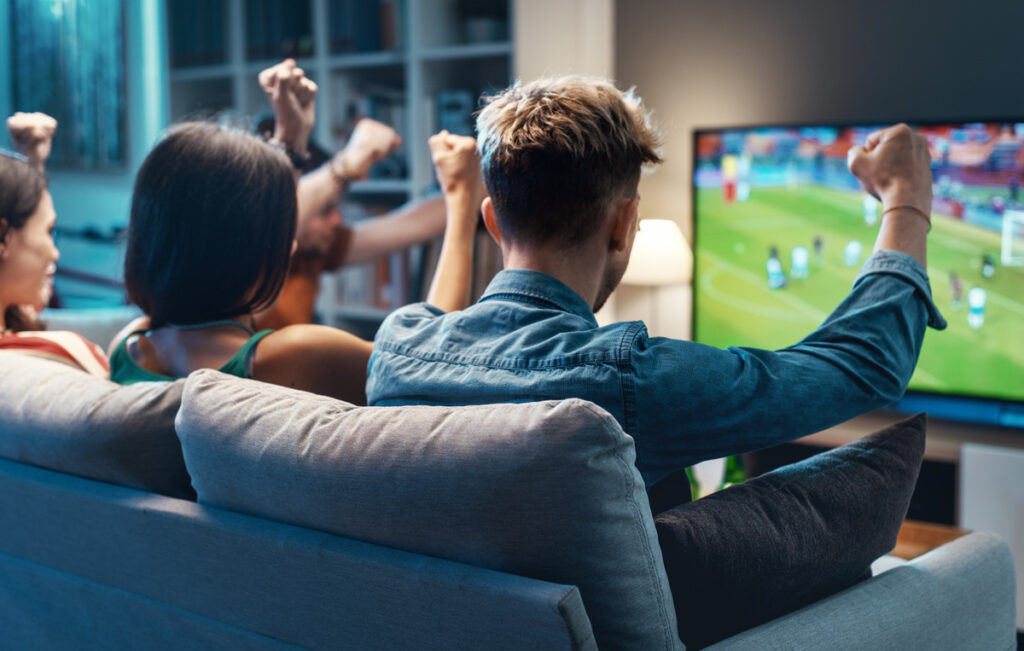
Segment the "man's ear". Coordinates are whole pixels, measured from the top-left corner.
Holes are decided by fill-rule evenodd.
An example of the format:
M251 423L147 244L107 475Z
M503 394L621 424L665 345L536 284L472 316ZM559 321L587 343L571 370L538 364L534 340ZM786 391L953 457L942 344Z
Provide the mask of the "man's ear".
M6 258L8 254L8 242L11 231L9 224L6 218L0 218L0 259Z
M639 196L630 198L621 198L617 200L614 210L613 223L609 245L612 250L621 252L627 249L634 237L638 211Z
M503 244L500 232L497 225L492 202L489 196L483 199L481 206L481 210L485 226L489 234L499 247Z

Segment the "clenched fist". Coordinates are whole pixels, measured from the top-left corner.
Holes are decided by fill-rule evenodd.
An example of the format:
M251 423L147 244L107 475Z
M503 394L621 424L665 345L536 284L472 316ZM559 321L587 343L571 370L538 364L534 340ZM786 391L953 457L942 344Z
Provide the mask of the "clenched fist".
M932 192L932 176L927 139L913 131L905 123L870 133L865 146L851 147L848 153L848 165L851 172L858 178L864 189L882 202L885 209L897 206L911 206L927 216L931 212Z
M29 162L42 172L52 148L52 140L58 124L56 120L50 116L40 112L30 113L18 112L7 119L7 126L16 150L29 158Z

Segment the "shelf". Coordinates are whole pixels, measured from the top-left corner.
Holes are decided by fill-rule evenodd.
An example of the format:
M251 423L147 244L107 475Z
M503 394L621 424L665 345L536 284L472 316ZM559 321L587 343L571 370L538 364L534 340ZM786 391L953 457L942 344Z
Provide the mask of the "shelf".
M170 82L191 81L196 81L227 78L235 75L237 68L231 64L217 64L215 65L203 65L181 68L173 68L170 72Z
M284 57L276 59L267 59L249 60L244 63L245 73L251 77L256 78L261 71L278 64L284 60ZM316 60L312 58L300 58L295 60L297 67L302 69L306 74L306 76L312 78L316 68Z
M333 311L333 315L337 318L370 319L375 319L382 320L390 314L392 310L364 305L346 305L337 307Z
M408 179L371 179L364 181L353 182L346 192L349 194L409 194L412 185Z
M376 52L336 55L331 56L328 61L329 65L332 69L346 69L379 67L404 64L407 60L407 54L403 51L384 51Z
M434 47L420 51L419 56L422 60L429 61L463 59L475 59L483 57L512 56L513 52L513 45L509 42L497 42L493 43L468 44Z

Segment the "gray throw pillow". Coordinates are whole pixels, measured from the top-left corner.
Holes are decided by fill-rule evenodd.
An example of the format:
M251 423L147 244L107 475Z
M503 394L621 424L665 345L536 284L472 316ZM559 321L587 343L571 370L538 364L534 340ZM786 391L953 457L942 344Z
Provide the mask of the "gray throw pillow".
M200 503L396 548L557 583L578 585L599 649L680 649L671 600L644 487L634 463L634 444L608 413L583 400L457 407L356 407L337 400L204 370L189 376L176 426Z
M0 351L0 457L77 476L187 499L194 497L173 424L185 381L152 383L121 386L56 361L21 353Z
M870 576L870 563L893 548L922 464L927 416L919 414L865 438L774 471L657 515L656 524L675 604L681 639L689 649L700 648L805 606Z

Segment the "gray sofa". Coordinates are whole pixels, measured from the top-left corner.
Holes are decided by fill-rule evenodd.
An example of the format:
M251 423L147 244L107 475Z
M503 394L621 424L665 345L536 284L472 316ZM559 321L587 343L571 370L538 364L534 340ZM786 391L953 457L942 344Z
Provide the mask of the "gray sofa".
M50 361L0 352L0 638L11 649L133 648L570 649L679 649L675 620L649 508L633 460L633 443L607 414L582 400L478 407L357 408L325 398L203 371L175 383L116 387ZM807 607L714 645L712 649L911 648L1014 649L1013 563L1006 544L991 534L975 533Z

